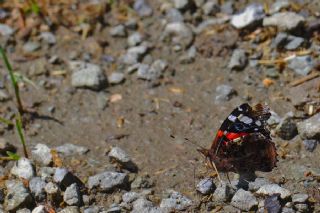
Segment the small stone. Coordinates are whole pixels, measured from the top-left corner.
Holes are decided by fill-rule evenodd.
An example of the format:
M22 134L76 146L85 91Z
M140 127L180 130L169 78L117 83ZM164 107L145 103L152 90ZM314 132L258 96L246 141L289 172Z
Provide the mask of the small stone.
M37 202L39 202L43 201L46 197L45 190L46 182L44 181L39 177L35 177L31 179L29 183L29 188L34 197Z
M52 178L55 172L56 168L48 167L41 167L39 171L39 175L41 178L42 179L47 181L48 180Z
M285 49L288 50L295 50L299 47L304 43L304 38L293 36L289 36L288 38L289 42L286 44Z
M23 46L23 51L27 53L30 53L35 51L41 48L41 44L38 42L28 41L30 42L25 43Z
M147 188L151 188L154 184L155 183L151 180L149 175L138 175L135 179L131 184L131 189L136 189Z
M220 8L222 13L229 14L227 15L232 15L234 12L234 2L232 1L227 1L223 3Z
M213 195L214 200L218 202L225 202L230 200L235 193L235 190L228 184L224 182L218 184L216 189Z
M108 77L108 82L111 84L117 84L122 83L125 79L125 77L123 73L119 72L114 72L109 76Z
M106 86L107 82L106 78L103 71L98 65L87 63L83 61L70 61L69 64L70 68L73 72L71 78L71 82L72 86L82 88L87 88L95 90L98 90Z
M234 15L231 20L231 25L238 29L246 28L255 24L263 19L265 15L263 5L259 4L252 4L248 6L247 6L243 12L238 14Z
M310 152L313 152L317 146L317 144L320 142L317 140L310 139L312 140L304 140L303 143L306 150Z
M297 212L306 213L310 212L309 209L308 205L306 204L298 203L300 204L295 204L295 206L294 206L297 210Z
M17 209L16 213L31 213L31 210L30 210L26 208L23 208L18 210ZM1 213L3 212L1 211L0 211Z
M140 198L135 201L134 200L133 207L133 211L132 209L131 213L163 213L158 207L154 207L153 203L151 201L147 200L144 198Z
M115 205L111 205L110 208L105 212L108 213L121 213L121 210L120 205L119 207L116 203Z
M263 26L267 27L268 26L275 26L284 31L290 31L294 30L299 27L304 23L305 19L304 17L293 12L281 12L279 13L273 14L272 16L266 17L263 20Z
M166 13L166 18L169 23L176 22L183 22L184 18L180 11L174 8L171 8L167 10Z
M65 168L57 168L55 171L54 176L53 178L54 182L58 183L62 188L66 188L75 183L76 185L77 183L78 187L83 187L84 184L82 182L79 178L74 175L69 171Z
M282 8L283 9L290 7L290 2L286 0L280 0L279 2L279 0L275 2L271 5L269 13L272 14L279 12Z
M250 191L255 191L259 190L260 187L264 185L271 184L271 182L265 178L257 178L253 181L255 182L249 182L248 186Z
M56 38L54 34L50 32L43 32L40 34L40 38L42 39L49 44L53 45L54 44L56 43Z
M161 37L161 41L162 40L170 39L173 44L175 45L179 45L184 49L188 48L191 45L194 38L193 32L192 31L190 27L184 23L180 22L176 22L172 23L168 23L165 27L164 31Z
M75 206L79 206L81 203L81 194L79 188L75 182L74 184L72 184L68 187L66 189L64 193L64 194L63 198L66 203L71 206L73 205Z
M280 185L274 184L268 184L260 187L260 189L255 193L259 194L266 195L280 194L280 197L283 199L285 199L291 196L291 192L288 190L279 186Z
M20 178L23 178L29 180L33 177L35 176L35 170L34 166L30 160L26 158L22 157L14 164L14 165L11 170L11 174L12 174Z
M110 191L117 187L121 187L127 184L128 178L128 177L125 173L111 172L107 171L96 175L94 176L89 177L88 181L88 185L89 189L96 188L98 188L103 191Z
M189 0L173 0L174 6L177 10L178 9L182 10L187 8L190 4Z
M241 49L237 49L235 50L234 50L229 63L228 66L229 69L234 70L240 70L244 69L247 64L248 61L247 56L245 51Z
M33 200L31 195L25 187L21 181L15 181L9 180L5 182L7 190L7 194L5 198L4 207L7 212L14 212L19 209L26 207L31 207L33 204Z
M9 151L15 153L17 149L14 145L10 144L6 139L2 138L0 138L0 154L3 155L7 155L7 151Z
M4 24L0 24L0 34L3 36L10 36L14 33L14 29L9 26Z
M317 113L311 117L297 124L298 126L298 130L299 134L302 139L314 139L319 140L320 138L320 113Z
M124 26L125 25L118 25L110 29L110 35L114 37L125 37L127 34L126 30Z
M273 195L272 195L266 198L264 202L264 207L267 211L268 212L277 213L275 212L280 212L281 209L281 205L279 199L279 195L277 194Z
M47 145L43 144L37 144L31 151L32 154L32 158L39 164L43 166L49 166L52 162L52 157L50 148Z
M297 73L297 74L305 76L309 74L312 70L314 66L314 64L313 60L311 56L298 56L288 61L288 67Z
M41 206L38 206L32 210L32 213L47 213L46 209L44 205L39 205Z
M144 17L151 16L153 12L152 8L144 1L146 0L135 0L133 7L135 11L140 15L138 16Z
M307 194L294 194L292 197L292 202L295 203L307 203L308 201L309 195Z
M275 68L267 68L265 72L267 77L274 78L275 79L279 77L279 73L277 69Z
M169 190L168 192L169 194L168 198L162 199L161 203L160 204L160 208L168 208L182 211L183 210L192 205L192 200L173 190Z
M131 19L128 19L125 23L126 28L132 30L136 30L138 28L138 24L137 19L133 18L129 18Z
M231 201L231 205L232 205L235 207L245 211L249 211L251 210L258 205L258 201L257 200L251 192L243 190L244 189L239 189L235 194L232 199Z
M65 208L58 212L59 213L80 213L79 208L75 206L69 206Z
M129 36L127 41L129 46L135 46L139 45L142 41L143 37L142 36L139 32L137 32L133 33L133 34Z
M123 193L122 198L123 202L127 203L131 203L138 199L140 196L141 198L140 194L139 194L135 192L128 192L124 194Z
M206 195L212 193L214 191L215 187L214 183L213 182L212 178L205 178L203 179L198 183L196 187L197 191L198 191L202 194Z
M4 102L10 99L10 97L7 92L3 89L0 89L0 102Z
M59 193L60 190L59 189L58 185L52 182L50 182L46 184L45 189L46 193L50 195L54 195Z
M211 1L207 1L202 7L203 13L206 15L214 15L220 11L220 9L218 1L214 0L209 0Z
M197 50L195 46L191 46L187 51L187 54L182 56L181 58L180 56L180 60L179 58L181 64L186 64L191 63L195 60L196 56Z
M59 153L64 155L64 156L81 155L85 154L90 150L87 147L75 145L74 144L66 143L66 144L56 147L55 150Z
M293 139L296 135L298 135L297 125L292 118L293 117L287 116L278 124L278 125L275 130L276 134L281 138L285 140L289 140Z
M281 49L285 48L287 50L294 50L301 46L304 42L304 38L293 36L286 33L281 32L277 34L277 35L274 39L272 45L274 47Z
M236 93L234 89L231 86L223 84L217 87L215 93L216 91L215 102L218 103L219 103L227 101L231 99Z
M282 208L282 209L281 213L296 213L296 211L294 209L286 207Z
M47 62L45 58L42 58L38 59L32 62L32 64L30 66L29 71L29 75L36 76L43 75L47 73L47 69L46 66Z
M155 61L150 66L146 64L140 64L137 74L138 78L146 80L155 80L161 77L163 74L168 65L165 61L159 59Z

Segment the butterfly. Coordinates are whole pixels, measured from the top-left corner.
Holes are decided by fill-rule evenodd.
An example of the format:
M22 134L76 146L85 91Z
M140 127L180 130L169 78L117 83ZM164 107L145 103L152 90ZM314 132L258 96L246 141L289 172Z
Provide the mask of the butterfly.
M236 172L238 173L258 171L269 172L276 166L277 159L276 148L270 136L270 132L267 128L266 122L271 115L269 108L267 105L258 104L253 107L246 103L244 103L233 110L224 121L218 131L209 150L207 149L201 148L197 150L204 155L211 165L216 171L229 172ZM221 181L219 174L218 177Z

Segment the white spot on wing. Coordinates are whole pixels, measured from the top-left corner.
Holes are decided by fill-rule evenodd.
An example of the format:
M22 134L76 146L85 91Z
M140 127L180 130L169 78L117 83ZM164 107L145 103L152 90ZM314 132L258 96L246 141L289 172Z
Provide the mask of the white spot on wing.
M246 116L241 116L243 117L239 118L240 121L246 124L251 124L253 121L250 117Z
M233 122L235 122L237 118L237 117L233 115L229 115L228 117L228 121L229 120Z
M244 110L240 107L238 107L239 112L240 111L242 111Z
M261 126L261 122L258 120L254 123L258 126Z

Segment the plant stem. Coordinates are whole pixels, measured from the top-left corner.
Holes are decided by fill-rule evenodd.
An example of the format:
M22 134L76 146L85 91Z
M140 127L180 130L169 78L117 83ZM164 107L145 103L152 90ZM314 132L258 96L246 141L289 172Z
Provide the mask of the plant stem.
M23 146L24 155L27 159L28 157L28 155L26 146L25 139L23 134L21 117L19 114L18 117L16 119L16 128L21 142Z

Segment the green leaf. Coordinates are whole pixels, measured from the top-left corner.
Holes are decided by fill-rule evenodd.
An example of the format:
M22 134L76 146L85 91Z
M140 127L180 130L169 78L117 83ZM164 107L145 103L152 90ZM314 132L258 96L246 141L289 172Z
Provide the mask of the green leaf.
M10 159L12 160L16 160L16 161L20 159L21 158L18 154L8 151L6 152Z

